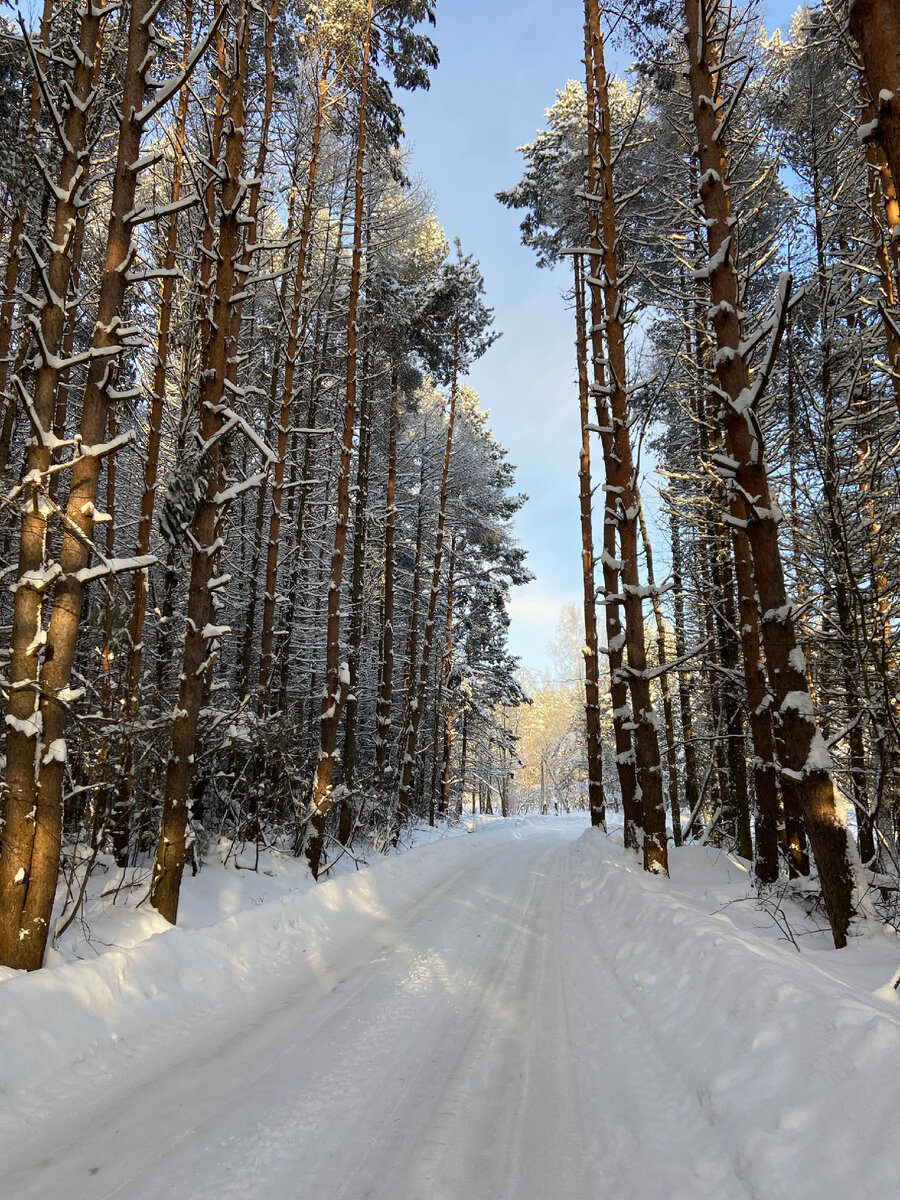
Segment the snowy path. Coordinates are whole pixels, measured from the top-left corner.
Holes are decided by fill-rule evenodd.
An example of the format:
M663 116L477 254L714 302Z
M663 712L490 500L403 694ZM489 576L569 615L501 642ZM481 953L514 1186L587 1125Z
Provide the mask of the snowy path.
M282 981L238 1020L217 1023L171 1063L163 1040L156 1068L103 1087L97 1099L3 1152L3 1195L25 1200L149 1200L172 1195L184 1200L305 1200L320 1196L381 1200L767 1200L832 1194L810 1175L803 1137L776 1141L776 1151L800 1151L800 1179L761 1151L752 1111L760 1090L735 1079L730 1104L714 1103L715 1072L694 1064L705 1048L689 1039L717 1022L711 995L694 995L684 1009L687 1045L666 1031L691 969L680 969L678 952L654 975L631 964L631 938L612 937L597 913L598 886L614 904L620 864L606 882L596 880L596 848L577 825L526 826L515 840L468 839L467 854L449 856L433 888L398 919L380 923L376 941L356 939L312 977ZM658 881L641 881L638 874L626 881L633 899L647 894L661 912ZM673 927L687 919L675 897L665 908ZM900 1022L878 1017L891 1038L900 1046Z

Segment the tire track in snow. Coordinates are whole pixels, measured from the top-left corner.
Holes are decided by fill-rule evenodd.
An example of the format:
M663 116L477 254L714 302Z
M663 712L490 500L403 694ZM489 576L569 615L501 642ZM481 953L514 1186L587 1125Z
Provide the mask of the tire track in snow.
M626 944L611 956L601 930L588 918L594 913L577 894L588 886L576 847L567 847L564 853L569 860L566 914L560 936L572 944L565 961L571 976L585 995L597 997L603 1013L592 1013L585 1026L586 1044L594 1061L603 1061L602 1069L592 1071L592 1079L602 1090L594 1097L601 1115L594 1134L594 1157L611 1193L657 1200L766 1200L758 1191L749 1165L720 1124L695 1076L688 1075L660 1032L653 1009L663 1002L657 994L664 987L663 963L659 975L640 971L629 973L625 965L632 956L632 945ZM645 999L656 987L657 997L652 1005ZM595 954L584 954L585 944L594 946ZM624 869L642 870L636 859L633 868L625 864Z
M538 883L532 869L560 836L530 833L518 843L477 848L399 923L381 928L373 947L358 946L322 972L312 996L309 987L293 1001L283 997L217 1043L213 1034L173 1072L169 1063L126 1104L127 1086L72 1126L39 1168L5 1175L18 1197L40 1200L140 1200L170 1193L192 1200L242 1199L291 1200L328 1190L329 1194L431 1200L471 1196L468 1173L475 1156L459 1150L498 1061L496 1028L482 1018L488 1009L515 1030L519 1017L508 991L528 933L519 919ZM480 1142L490 1150L494 1145L487 1126Z

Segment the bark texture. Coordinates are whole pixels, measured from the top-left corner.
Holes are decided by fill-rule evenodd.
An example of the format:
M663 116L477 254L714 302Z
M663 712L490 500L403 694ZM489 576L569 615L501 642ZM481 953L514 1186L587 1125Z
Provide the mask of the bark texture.
M729 164L720 136L720 93L712 74L717 60L712 21L701 0L686 0L686 42L690 64L689 79L700 166L699 198L706 225L709 261L704 273L708 279L717 352L716 379L729 466L724 478L729 497L744 498L746 516L730 509L729 518L734 525L745 520L761 617L761 632L771 692L780 727L782 788L796 793L820 875L825 904L836 946L844 946L852 910L852 883L845 830L838 817L828 753L815 721L805 670L795 633L795 607L788 602L777 534L780 513L771 497L748 363L742 354L741 294L732 252L736 226L728 188Z
M610 512L610 493L604 489L601 565L603 583L600 592L603 604L617 773L624 814L624 840L627 848L639 849L643 819L638 791L632 732L633 724L624 669L624 633L622 627L622 597L620 592L614 496ZM614 452L613 430L608 411L607 360L603 339L604 315L602 293L592 285L589 294L591 375L588 391L593 394L605 465ZM585 0L585 50L588 133L587 190L589 197L596 197L599 185L599 152L597 142L597 104L593 58L595 37L599 37L599 15L595 4ZM588 212L591 251L587 280L595 278L594 266L602 259L602 230L596 201L588 199Z
M320 720L320 747L312 788L310 827L306 845L307 858L314 878L318 878L323 848L326 821L333 801L331 779L337 753L337 733L348 690L349 672L340 655L341 595L350 505L351 457L356 414L358 354L358 318L362 259L363 217L371 40L374 10L373 0L369 0L362 51L354 183L354 219L347 321L346 385L336 503L336 522L328 592L325 679Z
M132 223L143 127L139 114L143 105L151 35L151 0L134 0L130 8L120 124L99 296L79 432L81 442L72 460L71 477L59 563L46 564L46 520L53 503L40 495L48 483L49 442L62 363L57 356L62 339L79 189L88 165L83 155L103 13L89 1L81 15L81 31L73 77L72 102L66 118L46 300L40 311L42 343L33 399L34 431L28 466L35 472L23 524L14 620L9 732L7 740L7 801L0 871L0 962L31 969L41 966L48 933L60 853L62 780L66 761L65 728L70 706L69 688L88 564L93 552L95 504L102 459L115 448L104 444L116 397L116 366L133 333L122 320L132 250ZM48 627L42 631L42 591L51 579L56 582ZM110 567L103 563L96 573L109 575Z
M894 182L900 179L900 4L895 0L851 0L849 11L850 29L859 47L862 62L876 114L878 135L883 145Z
M397 442L399 419L399 391L397 371L395 367L392 373L389 425L388 470L385 499L383 622L381 642L381 665L376 722L375 775L379 780L383 777L389 756L394 662L393 635L395 579L395 540L396 518L395 498L397 463Z
M584 270L582 256L575 256L575 283L579 404L581 431L581 444L579 456L579 489L584 627L585 715L586 727L589 806L592 826L606 828L605 799L602 775L602 753L600 711L600 688L599 645L596 608L595 562L593 524L593 492L591 479L590 420Z
M285 365L268 530L258 686L257 713L261 719L268 711L271 688L282 506L289 431L294 400L295 378L300 349L300 333L309 243L311 234L316 182L329 74L329 60L327 55L323 62L316 95L316 106L300 229L298 256L294 276L290 321L285 358Z
M593 227L591 274L587 280L592 294L592 323L601 327L606 349L606 385L594 387L597 395L605 397L608 408L608 427L612 434L603 439L606 506L605 521L614 523L618 536L627 661L627 682L631 700L636 771L641 810L643 863L646 870L658 874L668 872L666 822L658 739L647 668L641 588L638 569L638 513L630 440L623 296L619 284L616 217L609 95L597 0L586 0L585 8L594 105L588 123L594 127L595 181L590 205L600 211Z
M175 924L186 850L186 837L202 703L221 634L214 622L213 594L225 578L217 574L217 537L221 512L219 492L228 361L236 356L232 321L233 297L245 283L236 271L241 252L242 226L245 96L251 27L249 4L242 2L237 14L233 51L235 58L224 126L224 145L220 160L221 186L217 207L220 212L211 316L205 322L198 401L199 479L203 490L190 526L191 556L187 613L182 668L165 788L163 811L150 892L151 904L170 922Z

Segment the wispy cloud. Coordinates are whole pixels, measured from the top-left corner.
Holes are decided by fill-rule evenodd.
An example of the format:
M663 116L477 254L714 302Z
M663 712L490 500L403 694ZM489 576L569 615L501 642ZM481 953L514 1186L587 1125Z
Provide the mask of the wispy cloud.
M525 626L542 629L548 641L555 632L561 611L564 606L574 601L577 597L561 592L551 592L544 589L538 584L532 584L526 587L513 589L509 610L514 628Z
M550 646L557 632L561 613L565 606L578 602L578 596L561 589L546 588L538 581L525 587L513 589L509 607L511 622L509 642L510 650L521 659L524 666L535 670L552 671L553 663Z

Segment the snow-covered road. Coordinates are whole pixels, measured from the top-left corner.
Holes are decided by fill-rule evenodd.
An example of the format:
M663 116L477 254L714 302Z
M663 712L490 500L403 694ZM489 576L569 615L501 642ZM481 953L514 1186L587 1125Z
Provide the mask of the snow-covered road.
M682 1003L678 952L656 977L629 964L629 938L611 937L597 910L596 847L577 824L524 825L515 838L469 838L464 853L434 853L435 884L408 907L292 979L284 974L239 1013L217 1021L189 1043L170 1046L160 1029L157 1062L104 1083L98 1093L3 1150L2 1195L24 1200L153 1200L172 1195L184 1200L311 1200L316 1197L386 1200L769 1200L829 1194L836 1177L810 1179L803 1133L783 1132L803 1173L780 1169L752 1126L759 1088L733 1079L739 1098L719 1107L710 1070L691 1069L685 1050L702 1059L707 1047L678 1045L666 1032L665 1005ZM707 1005L710 1044L739 1035L715 1026L724 1018L713 995L699 995L685 1012L687 1040L697 1036L692 1018ZM641 881L638 871L630 895L651 899L662 912L661 881ZM900 1045L900 1023L887 1016L888 1036Z

